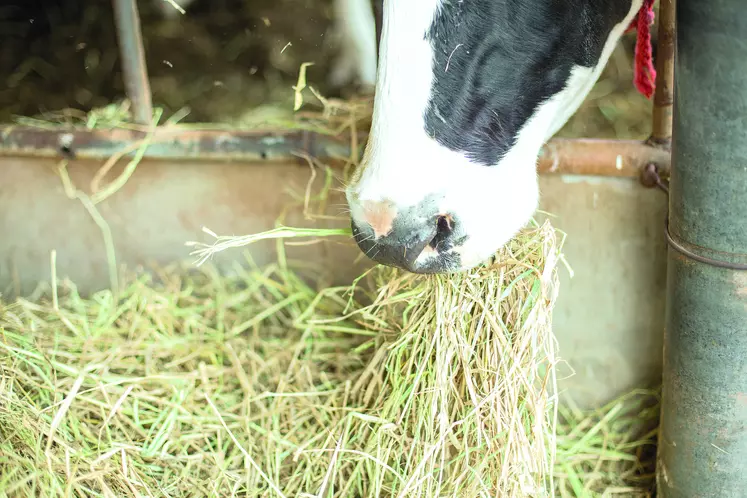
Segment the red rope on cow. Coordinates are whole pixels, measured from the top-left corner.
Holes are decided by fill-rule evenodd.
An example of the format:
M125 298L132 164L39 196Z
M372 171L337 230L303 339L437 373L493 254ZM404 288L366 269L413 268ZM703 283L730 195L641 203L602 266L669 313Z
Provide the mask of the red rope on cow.
M626 32L637 29L637 39L635 49L634 83L639 92L643 94L646 98L651 98L654 92L655 87L656 73L653 63L650 27L654 21L654 9L653 11L654 0L644 0L643 5L631 23Z

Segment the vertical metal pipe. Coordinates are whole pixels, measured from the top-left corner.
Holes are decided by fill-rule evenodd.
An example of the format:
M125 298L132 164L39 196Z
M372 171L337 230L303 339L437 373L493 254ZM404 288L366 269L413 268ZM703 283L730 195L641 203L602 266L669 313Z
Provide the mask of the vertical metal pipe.
M657 34L658 39L656 67L657 74L656 87L654 98L652 135L651 139L653 143L666 146L670 145L672 133L672 118L674 71L675 15L676 0L660 0L659 7L659 20Z
M664 334L664 360L661 423L658 448L657 491L662 498L744 498L747 494L747 272L713 265L670 249L668 258L666 326ZM696 255L732 264L747 264L747 34L747 11L743 0L677 0L674 113L669 230L674 241Z
M139 14L135 0L112 0L120 53L125 89L128 97L132 103L134 121L140 124L149 124L152 118L152 107L151 94L145 61L144 50L141 32Z

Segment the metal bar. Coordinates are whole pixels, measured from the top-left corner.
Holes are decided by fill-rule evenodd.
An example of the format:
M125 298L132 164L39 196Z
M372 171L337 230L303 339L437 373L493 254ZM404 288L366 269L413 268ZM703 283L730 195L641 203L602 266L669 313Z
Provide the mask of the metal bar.
M150 88L145 58L139 17L136 0L113 0L114 12L125 90L133 106L133 117L135 122L144 125L150 123L153 114Z
M672 128L672 118L674 75L675 14L676 6L676 0L660 0L659 9L658 40L656 66L657 73L654 100L651 143L668 148L671 144Z
M638 177L648 164L654 164L663 171L668 172L670 156L668 152L638 141L626 140L571 139L552 139L542 148L538 162L538 171L543 174L567 174L633 178Z
M663 498L717 497L722 498L742 498L747 495L747 272L722 267L724 263L747 264L747 142L744 138L747 112L747 16L742 0L678 0L676 16L676 72L670 192L669 236L684 250L668 250L666 323L664 337L662 407L658 449L657 492ZM716 259L719 265L708 262L707 258Z
M297 159L299 154L305 154L325 161L340 162L333 160L351 157L351 135L328 136L306 131L282 131L266 132L203 130L182 131L171 128L160 128L155 131L144 158L213 161L291 161ZM636 178L647 165L654 164L665 176L669 170L669 152L638 141L580 139L552 139L541 151L538 162L538 171L542 174L568 174ZM55 131L30 128L9 127L0 131L0 156L73 157L104 160L125 150L131 156L135 144L145 136L144 132L122 129L101 131L95 130ZM364 144L367 137L366 133L359 133L358 144Z

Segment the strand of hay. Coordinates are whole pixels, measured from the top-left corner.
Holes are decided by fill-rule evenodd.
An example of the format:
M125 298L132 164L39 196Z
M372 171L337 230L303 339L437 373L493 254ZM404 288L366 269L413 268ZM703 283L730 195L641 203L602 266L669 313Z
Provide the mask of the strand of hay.
M321 238L335 236L351 236L353 232L349 229L337 229L299 228L279 226L274 229L261 233L242 236L219 236L205 226L202 231L215 239L211 244L194 241L187 242L186 247L196 247L190 254L197 257L195 264L200 266L209 260L215 253L234 248L244 247L267 239L284 240L295 238L307 238L312 237Z

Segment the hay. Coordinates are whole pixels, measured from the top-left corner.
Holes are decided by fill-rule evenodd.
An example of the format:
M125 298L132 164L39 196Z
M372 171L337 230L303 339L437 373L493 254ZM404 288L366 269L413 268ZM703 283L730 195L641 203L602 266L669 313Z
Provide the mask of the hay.
M367 277L374 288L383 283L379 295L365 291L366 286L313 290L294 273L278 265L237 267L235 277L220 277L207 264L198 271L176 266L156 272L156 281L146 275L131 276L116 302L108 290L83 299L70 281L60 280L59 291L37 302L1 303L0 323L0 490L8 496L272 496L273 485L286 496L375 496L394 496L409 483L412 496L430 496L439 486L444 497L457 486L469 497L469 489L505 485L519 487L523 476L530 485L547 481L553 468L559 496L612 496L604 490L628 489L619 496L648 496L652 479L640 469L651 469L653 436L640 431L656 422L656 407L646 408L648 393L636 393L592 414L561 406L555 467L549 468L553 444L544 433L553 426L547 389L505 381L511 367L528 381L541 381L548 372L538 367L554 354L542 318L552 303L552 291L542 300L539 288L552 272L552 261L537 261L556 252L548 225L527 232L527 245L517 243L506 252L529 266L509 265L476 279L419 278L381 269ZM420 324L455 312L477 286L481 297L498 297L487 312L472 298L473 311L457 320L466 335L450 335L451 327L417 329ZM482 322L482 330L495 335L478 337L480 319L495 318L499 323ZM504 472L517 477L512 483L502 480Z
M171 495L212 494L264 496L276 489L276 495L367 496L405 491L406 496L440 496L454 489L516 489L548 480L551 468L545 438L547 391L535 391L537 382L544 383L546 313L554 297L542 290L554 277L554 231L547 225L531 231L504 255L522 262L461 280L393 275L387 270L371 273L372 283L388 282L376 296L346 288L314 291L281 266L241 271L236 279L221 279L208 269L198 273L163 273L161 286L153 287L141 275L115 302L107 291L86 302L70 282L62 282L63 293L48 303L17 302L2 309L1 423L6 489L38 496L68 489L83 495ZM526 378L525 386L501 381L508 373ZM448 316L457 311L462 317L455 321ZM485 303L475 296L494 296Z
M141 277L121 293L100 293L89 302L80 298L69 281L45 303L20 302L8 307L2 324L0 398L0 436L14 457L2 462L11 471L0 479L20 495L54 494L61 489L85 496L189 496L193 495L290 496L547 496L549 490L578 492L579 481L590 490L631 479L613 476L614 465L607 465L608 476L599 478L599 467L609 455L609 446L595 447L584 433L583 458L570 451L555 465L557 407L553 396L555 352L550 323L556 288L556 266L562 257L556 231L548 224L527 229L489 263L470 274L422 278L377 267L360 287L313 290L286 267L282 244L287 238L349 236L349 229L297 229L285 227L245 237L220 237L206 229L215 239L213 244L192 244L200 266L215 252L267 239L278 239L279 264L266 268L237 269L238 277L223 279L208 267L197 273L177 269L162 274L158 286ZM306 114L311 125L354 129L367 107L335 103L318 96L324 107L322 114ZM98 127L115 122L124 106L98 114ZM326 189L316 199L308 192L297 200L311 220L310 201L324 202ZM78 127L92 120L78 119Z
M551 316L557 289L556 265L559 255L554 229L549 223L523 233L484 266L470 273L424 278L385 269L378 274L377 287L385 301L390 296L403 300L399 289L418 289L395 309L387 304L373 312L399 326L378 371L387 372L378 403L377 415L395 425L378 430L367 441L368 451L397 461L404 483L392 482L392 496L442 497L497 496L507 497L544 496L552 489L552 472L555 450L554 378L555 346L551 330Z
M636 389L597 409L585 412L578 409L570 399L561 403L557 435L556 496L571 497L600 496L605 497L652 498L655 494L656 449L659 418L659 390Z

